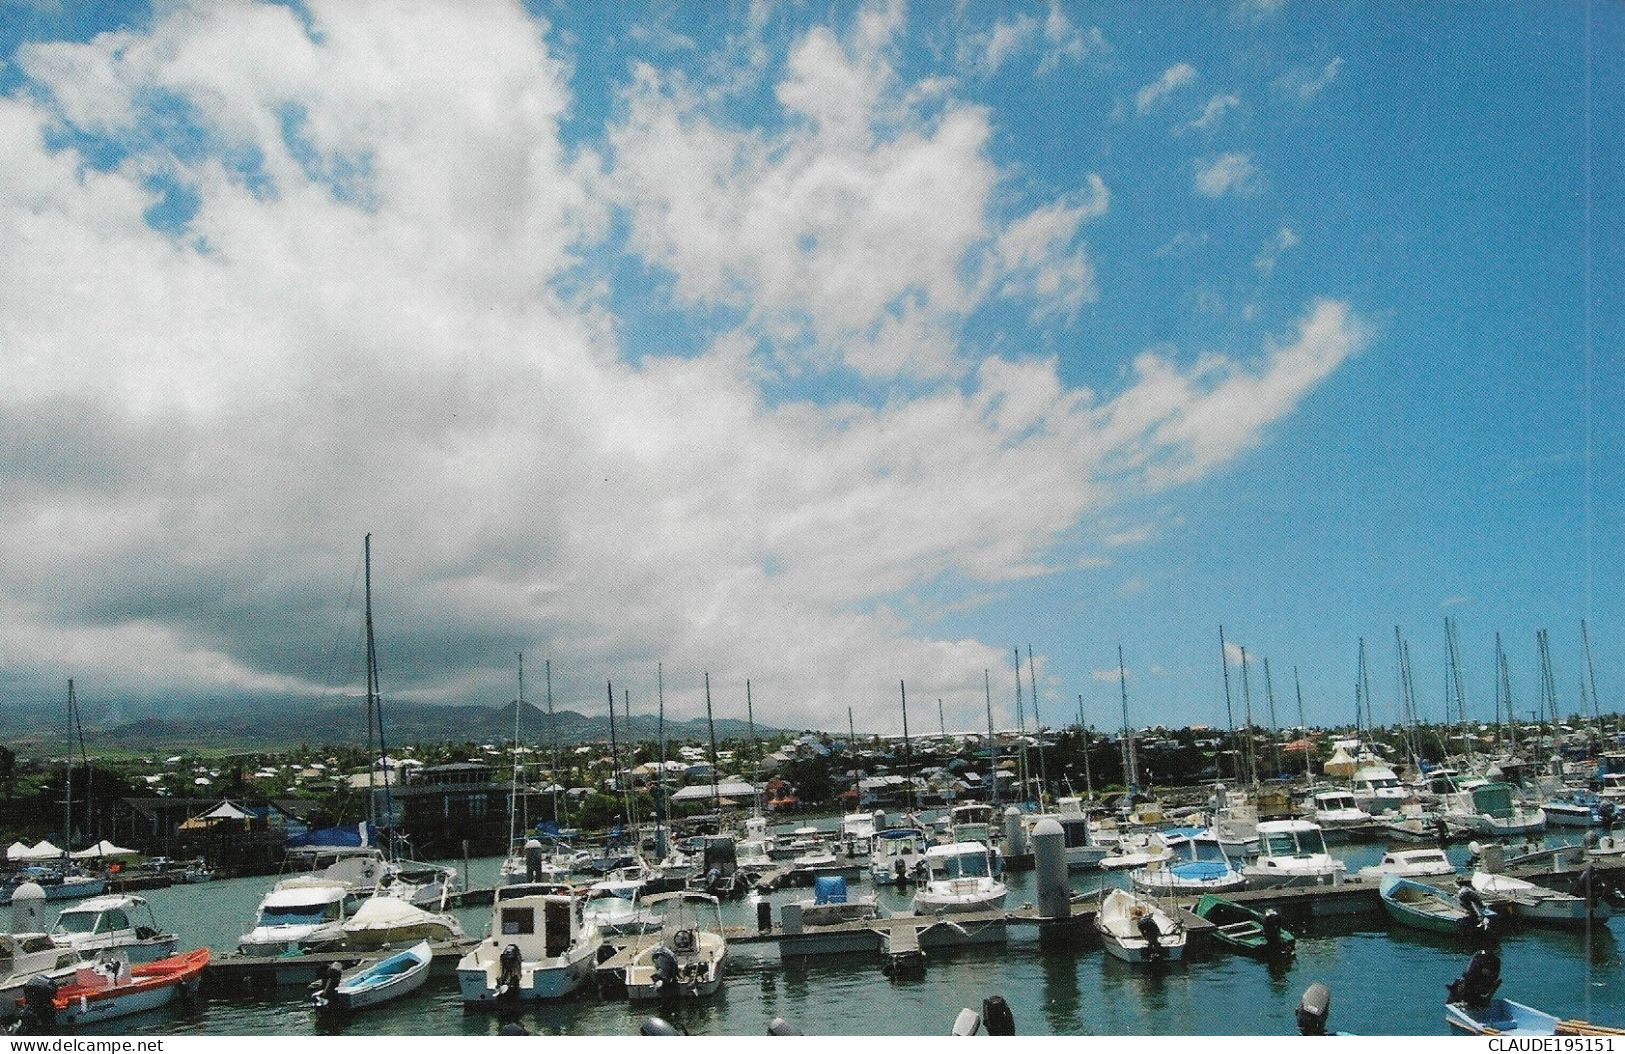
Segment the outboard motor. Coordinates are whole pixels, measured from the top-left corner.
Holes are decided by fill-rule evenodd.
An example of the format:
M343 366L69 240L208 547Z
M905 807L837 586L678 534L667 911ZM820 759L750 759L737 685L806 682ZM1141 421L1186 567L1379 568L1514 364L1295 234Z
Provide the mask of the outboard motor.
M41 975L29 979L23 986L23 1007L20 1016L12 1031L26 1035L49 1034L56 1022L54 999L57 992L57 982L51 978Z
M1274 908L1263 911L1261 926L1264 939L1268 948L1275 951L1280 949L1282 942L1282 927L1279 915Z
M780 1017L775 1017L770 1023L766 1033L771 1036L800 1036L804 1034L801 1030Z
M1457 901L1467 914L1469 922L1476 932L1487 938L1493 937L1496 914L1486 903L1476 889L1472 886L1469 878L1464 875L1458 877Z
M1326 1036L1330 1009L1330 995L1328 987L1320 982L1314 982L1306 989L1296 1010L1296 1022L1300 1034L1306 1036Z
M1605 831L1612 830L1617 813L1617 809L1613 802L1605 799L1600 804L1598 808L1598 814L1601 825Z
M975 1011L968 1008L962 1008L956 1018L950 1034L957 1037L974 1036L981 1027L981 1018Z
M517 1021L509 1021L500 1025L496 1035L503 1037L516 1036L529 1036L530 1034L523 1024Z
M905 862L900 859L895 862L894 868L895 884L898 888L904 887L907 882L907 868Z
M509 944L502 952L499 959L496 994L498 999L518 999L522 978L521 967L522 953L516 944Z
M342 969L338 963L330 963L325 969L321 978L310 986L313 991L312 1002L319 1009L324 1009L330 1006L332 998L342 979Z
M678 1036L687 1034L670 1022L658 1016L654 1016L645 1020L640 1026L639 1033L643 1036Z
M1147 943L1146 955L1149 960L1161 960L1166 954L1166 950L1161 943L1161 932L1153 915L1148 914L1141 917L1136 924L1138 930L1141 936Z
M714 895L718 895L722 888L723 876L721 868L713 865L706 873L706 888Z
M662 944L652 954L654 973L653 977L656 991L663 995L675 986L679 978L679 965L674 953Z
M1003 996L995 995L985 999L983 1004L982 1021L987 1034L991 1036L1015 1036L1016 1032L1012 1011Z
M1500 984L1501 960L1493 948L1483 948L1474 953L1462 975L1447 986L1449 1002L1460 1002L1470 1009L1478 1010L1486 1007Z
M1448 845L1449 839L1449 830L1446 821L1441 817L1434 817L1434 828L1437 840L1440 848L1444 848Z

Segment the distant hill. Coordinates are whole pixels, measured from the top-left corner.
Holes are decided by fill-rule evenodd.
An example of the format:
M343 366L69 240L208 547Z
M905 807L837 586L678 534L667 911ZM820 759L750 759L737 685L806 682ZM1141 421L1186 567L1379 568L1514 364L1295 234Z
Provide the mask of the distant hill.
M110 747L127 750L197 746L267 749L305 744L362 744L367 736L365 709L359 702L338 704L292 701L174 704L163 707L107 706L100 714L86 707L85 734L91 753ZM513 705L481 706L386 701L384 705L385 731L389 744L451 741L506 742L513 734ZM0 715L0 739L12 740L25 753L60 753L66 742L61 715L37 709ZM566 746L609 739L609 718L560 709L555 716L559 741ZM528 703L520 718L522 739L537 744L550 744L552 727L545 711ZM633 712L630 727L617 715L616 736L634 741L649 741L657 738L658 716ZM709 735L705 719L668 720L665 725L668 740L703 740ZM717 740L747 736L748 722L730 717L715 720ZM781 730L757 724L758 736L772 736Z

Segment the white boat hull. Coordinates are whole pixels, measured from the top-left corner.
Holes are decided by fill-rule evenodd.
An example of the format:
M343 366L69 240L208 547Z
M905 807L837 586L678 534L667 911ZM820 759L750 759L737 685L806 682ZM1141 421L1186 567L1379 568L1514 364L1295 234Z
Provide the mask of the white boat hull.
M186 982L95 1000L83 997L70 1003L64 1010L58 1012L58 1021L63 1024L78 1026L99 1023L164 1007L183 993L189 998L196 993L198 978Z
M521 963L520 983L511 994L505 992L502 998L529 1001L551 1000L564 998L583 986L591 978L596 962L596 948L582 948L574 951L561 961ZM472 953L458 964L459 989L465 1004L479 1005L498 1002L497 979L499 967L496 961L471 963Z
M1004 906L1009 892L1002 887L996 890L967 893L945 893L924 889L917 892L912 903L917 913L938 915L975 913L1001 910Z

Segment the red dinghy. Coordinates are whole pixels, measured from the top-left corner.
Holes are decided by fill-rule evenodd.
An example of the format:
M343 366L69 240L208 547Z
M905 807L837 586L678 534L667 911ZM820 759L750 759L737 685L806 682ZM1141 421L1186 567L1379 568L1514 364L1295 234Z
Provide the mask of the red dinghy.
M93 1024L157 1008L168 1004L180 993L193 994L210 957L209 949L200 949L131 968L124 960L110 960L80 966L72 979L58 988L52 1000L57 1024Z

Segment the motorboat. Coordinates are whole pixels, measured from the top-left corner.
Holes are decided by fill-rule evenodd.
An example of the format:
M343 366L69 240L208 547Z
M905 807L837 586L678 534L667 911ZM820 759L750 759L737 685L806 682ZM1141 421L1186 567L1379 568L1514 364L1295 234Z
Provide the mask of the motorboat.
M1309 818L1325 831L1339 832L1369 824L1373 817L1358 805L1352 792L1337 790L1323 790L1313 794L1308 804Z
M1056 813L1034 815L1028 818L1030 822L1029 833L1032 825L1045 818L1051 818L1057 821L1062 828L1066 862L1069 869L1078 870L1099 868L1110 851L1106 846L1098 844L1091 836L1089 819L1082 806L1082 800L1074 795L1057 799Z
M47 901L71 900L100 895L106 891L106 881L103 877L86 873L76 867L54 868L28 866L20 869L0 885L0 905L9 904L16 889L28 883L38 885L43 891Z
M207 949L198 949L184 954L134 966L122 957L81 964L63 984L51 984L48 1006L30 1003L23 1008L24 1016L32 1016L35 1028L95 1025L126 1016L159 1008L179 997L189 997L195 993L210 954Z
M980 842L989 848L993 847L994 811L992 806L984 803L973 802L954 806L948 816L948 835L955 842Z
M1136 891L1159 896L1206 894L1237 891L1246 887L1247 877L1226 859L1213 860L1196 858L1193 844L1191 858L1173 861L1157 860L1130 872L1130 880Z
M342 924L349 916L356 902L355 893L346 886L313 878L295 878L282 880L262 899L257 909L254 927L239 939L238 952L251 956L277 956L298 950L303 942L317 943L343 940Z
M543 882L563 882L570 873L570 865L551 859L543 843L536 837L514 840L507 855L499 867L499 877L503 885L510 885Z
M46 933L0 933L0 1006L11 1006L21 994L23 985L32 977L43 974L69 977L80 961L76 951L56 945Z
M1364 763L1354 773L1351 779L1352 789L1351 793L1356 805L1372 816L1378 816L1395 811L1411 796L1411 791L1403 785L1392 768L1371 757L1363 755L1361 759Z
M1380 880L1379 893L1383 908L1394 920L1409 927L1452 936L1463 936L1472 932L1483 923L1487 925L1488 917L1475 917L1457 899L1438 887L1396 875L1387 875Z
M1512 785L1483 781L1465 781L1460 791L1442 800L1442 816L1452 828L1496 838L1521 836L1538 833L1546 828L1546 815L1542 809L1525 805L1514 798Z
M821 876L814 880L814 897L794 902L799 909L803 925L818 926L879 917L880 911L877 899L873 893L852 894L843 876Z
M840 837L840 844L848 856L867 855L871 850L871 844L876 832L876 818L874 812L856 812L843 815Z
M566 887L546 883L496 887L488 936L460 959L457 970L460 992L465 1005L483 1005L506 1001L527 1001L562 998L591 980L603 937L596 924L586 918L580 903Z
M1369 881L1379 881L1386 875L1397 875L1409 878L1455 876L1456 869L1443 850L1435 848L1390 851L1384 854L1379 863L1362 868L1357 873L1357 877Z
M1585 926L1589 920L1605 920L1614 913L1608 899L1598 897L1589 906L1585 898L1545 887L1507 875L1491 873L1481 869L1475 871L1471 877L1472 886L1491 907L1506 911L1515 918L1533 923L1569 926Z
M872 841L872 849L869 861L869 872L874 883L894 883L898 885L911 881L924 862L928 842L925 830L918 827L892 827L878 832Z
M369 1008L394 1000L419 989L427 981L432 964L432 953L429 941L421 941L411 947L381 960L359 966L348 972L340 972L336 963L330 967L328 977L311 999L319 1011L346 1013Z
M1383 822L1383 835L1393 841L1412 843L1441 843L1450 837L1450 829L1441 816L1426 809L1418 800L1412 799L1402 804L1396 813L1389 814Z
M1007 896L1007 886L993 875L993 852L980 840L928 847L925 857L928 877L924 886L913 898L914 911L921 914L950 914L998 910L1003 907Z
M1322 832L1318 825L1305 819L1263 821L1259 823L1260 856L1242 868L1251 888L1327 885L1339 884L1346 873L1346 864L1328 853Z
M1604 825L1601 810L1603 799L1597 794L1587 790L1569 788L1551 797L1541 806L1549 825L1556 826L1587 828Z
M1101 901L1094 920L1094 925L1106 951L1114 957L1129 963L1143 963L1181 959L1187 943L1187 934L1183 926L1151 898L1113 888Z
M1137 831L1120 833L1113 852L1100 860L1099 865L1102 869L1113 870L1144 868L1156 863L1166 863L1174 860L1175 852L1158 832Z
M624 977L629 999L635 1002L660 999L701 998L713 995L721 986L727 957L718 898L705 894L683 891L651 896L647 904L664 908L660 931L639 936Z
M1212 936L1223 945L1245 956L1266 960L1290 959L1295 953L1295 936L1281 925L1278 914L1271 908L1261 912L1213 894L1203 894L1193 909L1193 913L1213 924Z
M118 952L134 965L172 957L178 946L177 934L161 930L146 899L134 896L115 894L90 898L61 911L50 933L51 941L58 946L70 949L82 959L92 959L108 952Z
M364 902L341 926L343 945L356 948L375 947L424 940L435 941L458 940L464 937L463 927L455 917L447 913L431 912L400 899L384 897L373 897ZM311 942L306 940L301 945L309 950Z
M584 907L584 921L608 935L628 935L649 932L659 928L660 920L658 914L638 904L644 885L643 877L622 876L608 878L589 886Z

